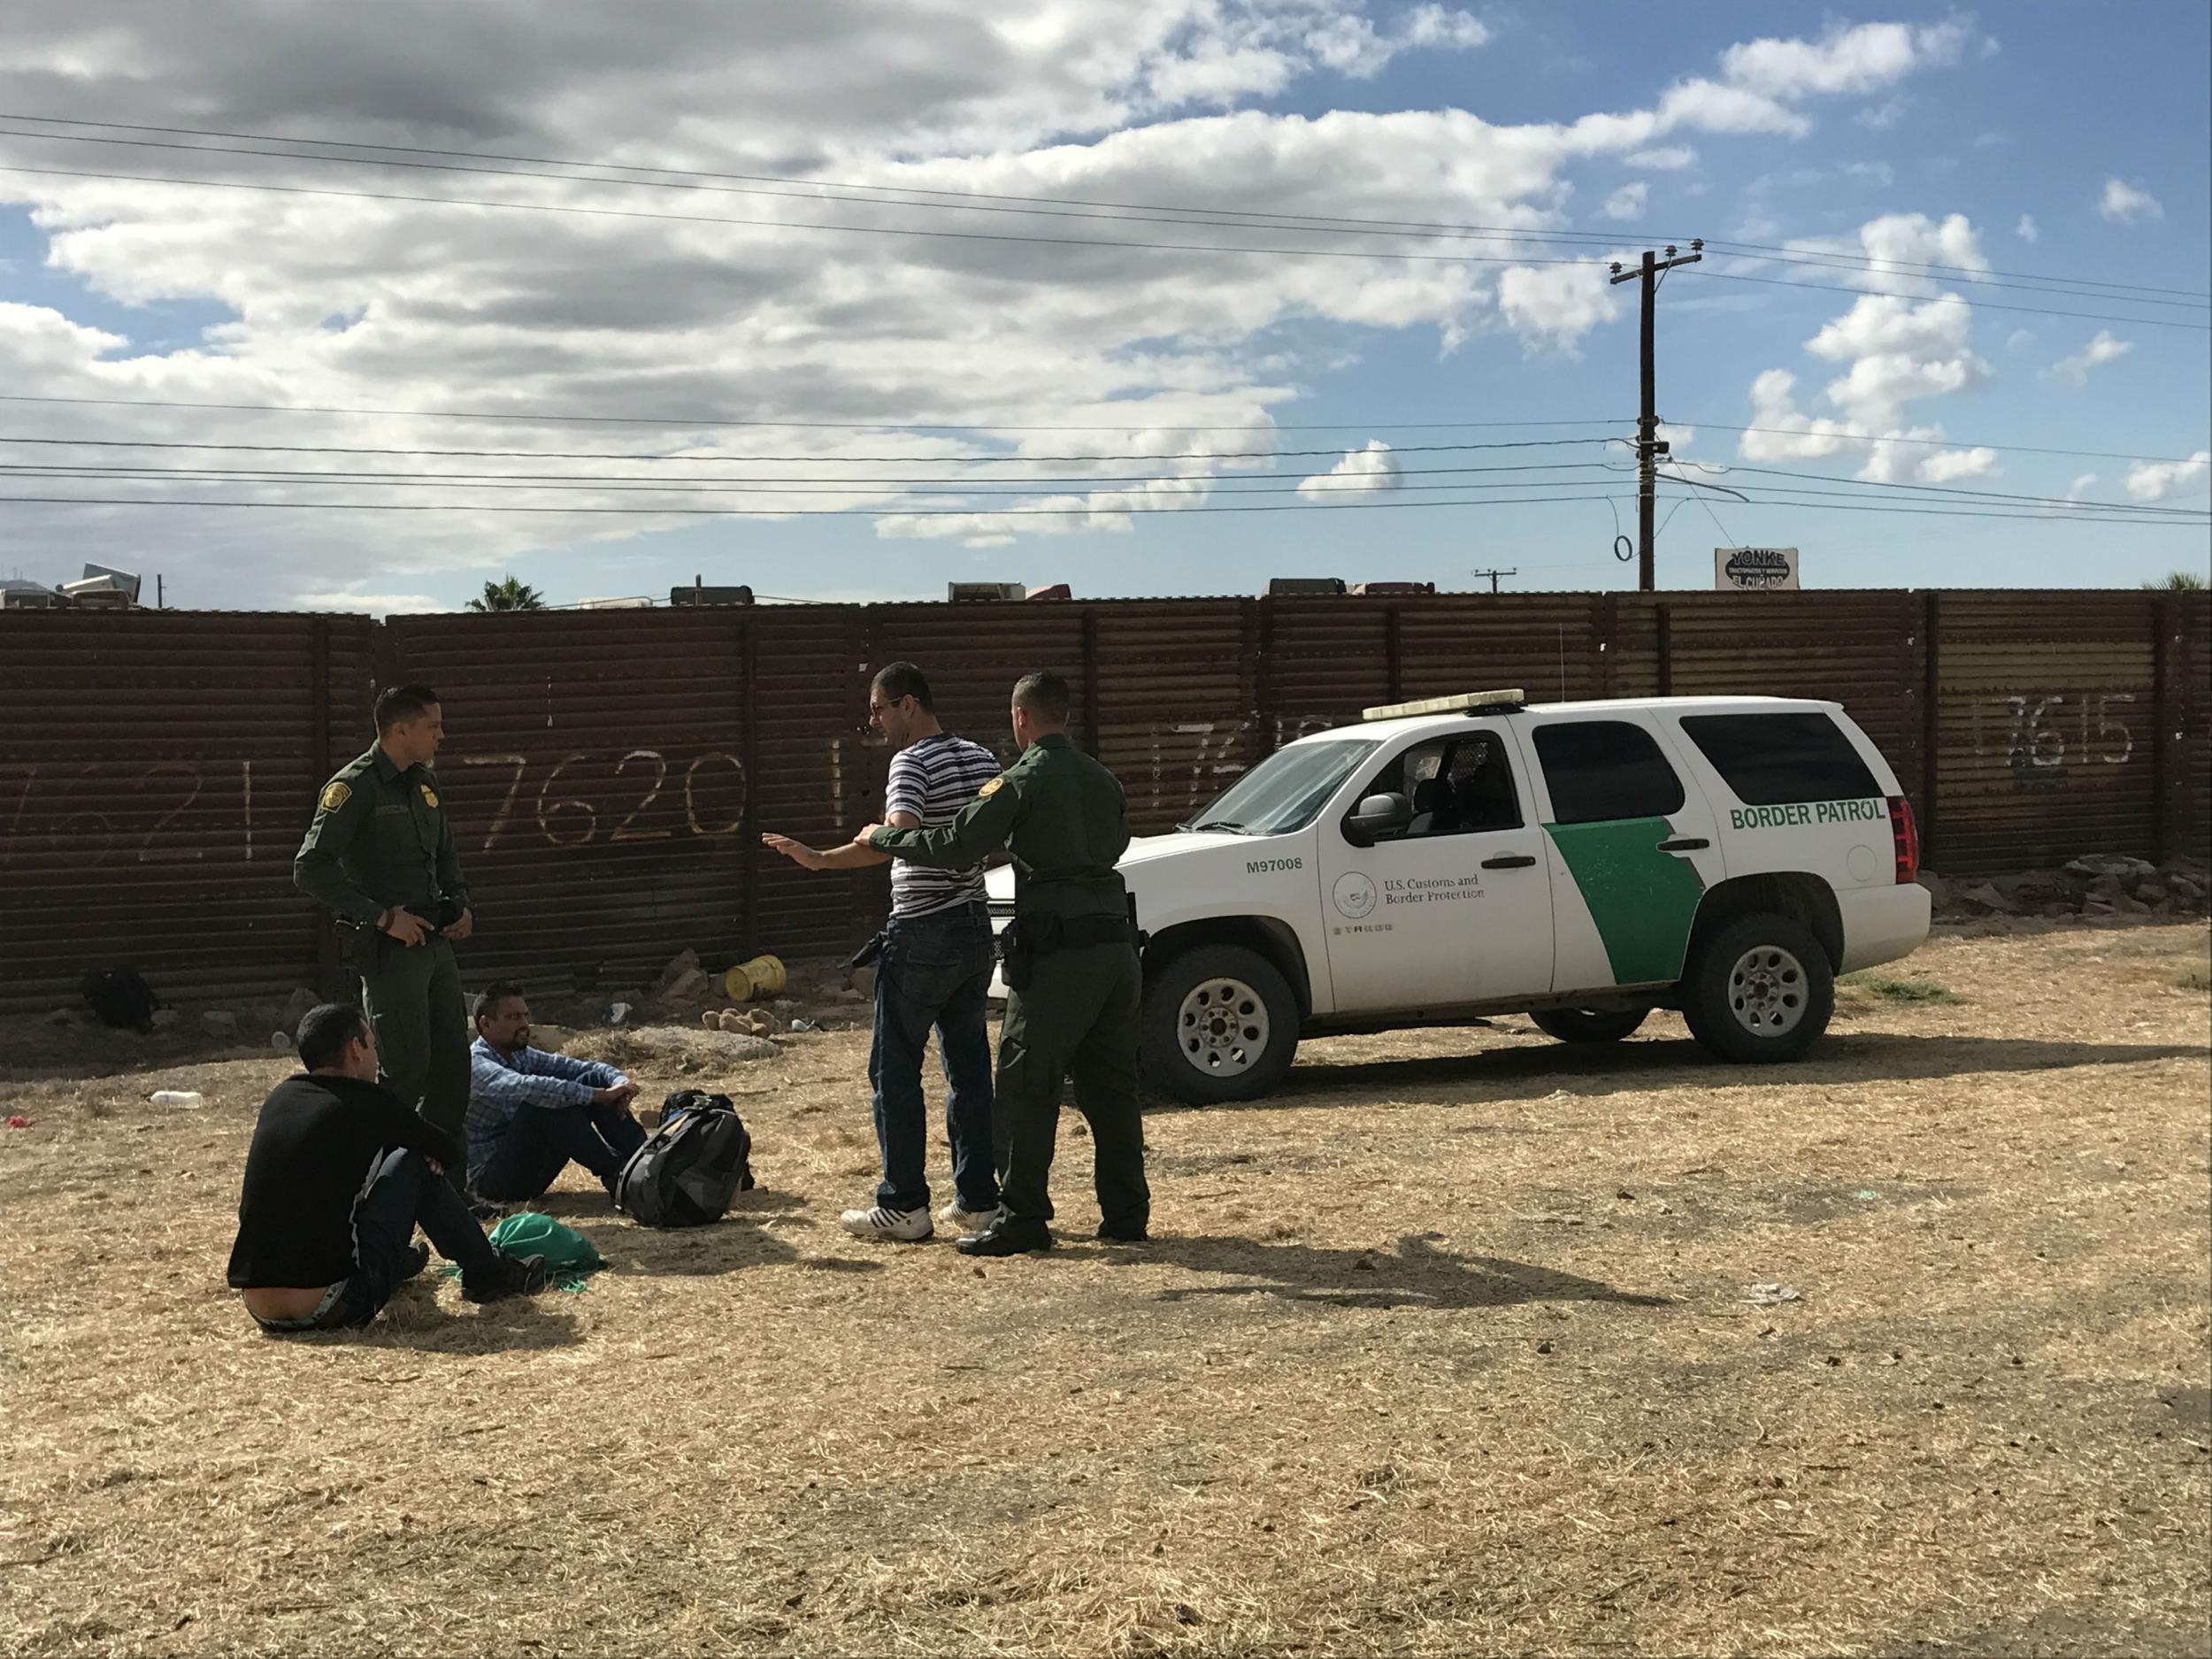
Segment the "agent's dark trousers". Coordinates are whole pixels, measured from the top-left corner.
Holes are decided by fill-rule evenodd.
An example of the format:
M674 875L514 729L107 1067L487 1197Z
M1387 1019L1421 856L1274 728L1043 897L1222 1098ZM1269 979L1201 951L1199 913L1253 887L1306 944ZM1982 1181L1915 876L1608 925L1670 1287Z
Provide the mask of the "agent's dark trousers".
M1150 1198L1144 1171L1142 1128L1138 1100L1141 973L1135 949L1125 943L1073 948L1038 954L1028 987L1010 994L1001 1031L994 1119L1004 1210L1013 1217L1048 1222L1055 1214L1048 1189L1064 1079L1072 1079L1076 1105L1089 1123L1094 1152L1094 1186L1104 1226L1112 1232L1135 1237L1148 1224Z
M362 974L364 1008L374 1028L380 1059L379 1081L458 1145L462 1144L471 1074L470 1038L462 986L452 945L442 937L409 948L386 935L373 941L373 967ZM458 1187L465 1171L449 1168L448 1177Z

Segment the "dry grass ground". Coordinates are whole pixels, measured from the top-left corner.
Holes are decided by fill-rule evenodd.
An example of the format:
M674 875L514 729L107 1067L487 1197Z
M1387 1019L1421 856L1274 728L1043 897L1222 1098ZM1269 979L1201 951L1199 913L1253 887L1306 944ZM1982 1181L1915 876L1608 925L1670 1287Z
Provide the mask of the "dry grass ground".
M1521 1027L1314 1043L1281 1097L1256 1107L1150 1116L1158 1240L976 1266L948 1247L866 1248L833 1225L872 1174L860 1033L822 1034L726 1079L756 1130L763 1189L704 1233L641 1233L576 1183L552 1200L615 1263L583 1293L474 1310L446 1283L412 1287L369 1333L286 1342L260 1338L220 1283L244 1142L276 1060L0 1085L33 1129L0 1133L5 1363L0 1377L0 1650L141 1653L2204 1653L2212 1601L2212 1436L2208 1403L2208 933L2194 924L1941 939L1886 977L1945 987L1955 1003L1855 985L1815 1059L1778 1071L1711 1065L1669 1018L1614 1051L1572 1052ZM1064 1133L1059 1170L1065 1236L1088 1234L1087 1146ZM146 1091L180 1081L211 1094L199 1113L158 1111ZM1759 1280L1801 1293L1777 1307L1745 1300Z

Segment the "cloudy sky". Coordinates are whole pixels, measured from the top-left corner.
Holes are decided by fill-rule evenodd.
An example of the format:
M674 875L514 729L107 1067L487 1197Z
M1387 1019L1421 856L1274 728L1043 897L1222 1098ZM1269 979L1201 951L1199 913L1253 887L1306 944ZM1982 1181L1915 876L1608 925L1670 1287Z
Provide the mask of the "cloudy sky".
M1274 573L1422 579L1463 588L1493 566L1516 588L1633 586L1613 541L1634 524L1624 448L1637 400L1634 290L1606 282L1608 261L1703 236L1709 256L1662 287L1659 403L1685 475L1728 491L1666 487L1661 584L1708 587L1717 544L1798 544L1808 586L2122 584L2206 563L2212 486L2208 6L2187 4L1820 13L1809 7L1138 0L743 5L200 0L189 7L15 0L0 26L0 574L59 580L89 559L164 575L173 603L384 610L444 609L508 573L565 603L707 579L798 597L941 596L949 580L1068 580L1079 595L1253 592Z

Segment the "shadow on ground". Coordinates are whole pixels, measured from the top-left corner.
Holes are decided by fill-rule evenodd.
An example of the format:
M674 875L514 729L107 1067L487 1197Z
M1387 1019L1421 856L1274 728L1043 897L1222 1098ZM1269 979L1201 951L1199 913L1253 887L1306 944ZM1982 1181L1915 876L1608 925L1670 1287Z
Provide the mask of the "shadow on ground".
M1427 1236L1406 1235L1391 1252L1264 1242L1234 1236L1162 1236L1138 1248L1115 1254L1120 1265L1172 1265L1194 1273L1219 1275L1242 1282L1170 1287L1157 1294L1159 1301L1179 1302L1207 1296L1271 1295L1291 1301L1348 1307L1463 1309L1505 1307L1532 1302L1605 1302L1640 1307L1671 1306L1670 1298L1623 1291L1599 1281L1499 1257L1456 1255L1435 1249Z
M1745 1069L1718 1060L1690 1040L1634 1041L1600 1049L1561 1044L1352 1064L1299 1064L1274 1094L1260 1100L1210 1106L1204 1110L1265 1110L1325 1103L1334 1095L1437 1087L1530 1093L1569 1086L1578 1094L1713 1087L1745 1079ZM2178 1045L2057 1041L1990 1037L1843 1033L1825 1036L1803 1060L1760 1074L1785 1087L1935 1079L1972 1074L2024 1072L2200 1057L2203 1050ZM1170 1102L1153 1102L1154 1110L1179 1110Z

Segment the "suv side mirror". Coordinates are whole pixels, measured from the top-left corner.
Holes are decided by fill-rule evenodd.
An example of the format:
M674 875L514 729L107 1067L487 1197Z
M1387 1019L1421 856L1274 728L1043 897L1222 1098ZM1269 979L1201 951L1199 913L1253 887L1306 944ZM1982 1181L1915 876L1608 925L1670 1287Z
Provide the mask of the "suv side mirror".
M1358 846L1371 846L1382 836L1402 833L1409 826L1412 815L1410 804L1406 795L1392 793L1363 796L1355 811L1343 821L1343 831L1347 840Z

